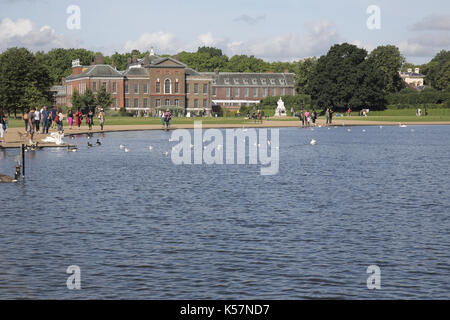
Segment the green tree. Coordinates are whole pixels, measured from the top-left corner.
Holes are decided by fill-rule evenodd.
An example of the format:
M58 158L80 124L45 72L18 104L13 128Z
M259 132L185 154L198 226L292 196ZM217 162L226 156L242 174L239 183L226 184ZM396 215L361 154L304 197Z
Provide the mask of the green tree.
M97 101L96 97L90 88L87 88L85 92L81 97L82 104L85 109L94 111L97 105Z
M367 55L366 50L358 48L357 46L346 43L342 44L334 45L325 56L320 57L309 82L308 92L321 108L331 107L344 109L348 106L357 89L361 75L358 67L364 62Z
M450 71L449 69L450 55L450 51L442 50L427 64L422 68L422 72L426 75L425 83L429 85L438 90L445 90L449 88Z
M311 58L307 58L301 61L297 61L294 71L296 75L295 80L295 88L298 93L305 94L309 92L310 87L310 83L313 73L314 75L315 70L318 60L315 56Z
M405 58L400 54L400 50L395 46L391 45L385 46L380 46L375 49L369 54L368 59L368 63L372 64L372 69L382 72L383 80L384 92L387 93L397 92L405 87L404 83L399 74L402 66L405 62Z
M102 86L97 94L96 99L96 104L106 110L110 108L110 107L113 102L112 97L111 99L111 94L107 92L105 87L103 86Z
M7 113L14 112L15 116L17 111L22 111L31 104L37 104L43 101L51 101L51 94L49 90L52 83L47 67L43 66L41 60L24 48L19 48L15 47L9 49L0 55L0 104Z

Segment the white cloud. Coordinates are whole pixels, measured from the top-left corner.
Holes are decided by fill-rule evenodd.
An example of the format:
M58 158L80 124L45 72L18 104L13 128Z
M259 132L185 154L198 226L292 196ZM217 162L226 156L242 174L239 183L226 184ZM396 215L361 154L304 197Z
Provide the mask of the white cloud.
M289 60L325 54L332 45L341 41L341 38L338 33L334 24L325 20L312 22L306 24L306 33L302 34L296 33L290 33L278 36L269 37L262 39L256 39L239 43L230 44L228 48L233 54L245 53L269 60Z
M140 36L137 40L131 40L127 41L123 49L123 52L129 52L136 49L142 52L149 51L152 46L157 53L164 53L173 54L177 52L182 45L174 33L161 31L159 32L149 33L145 33Z
M9 18L4 18L0 23L0 51L6 50L8 48L17 46L18 47L25 47L32 51L39 51L37 50L47 51L56 48L66 48L79 47L79 41L73 39L69 39L62 35L57 33L54 29L47 25L44 26L39 29L36 29L31 20L25 19L19 19L14 21Z
M412 26L412 29L417 31L426 30L435 30L450 31L450 14L444 15L439 15L433 14L435 15L430 15L426 17Z
M398 46L402 54L406 56L417 57L431 57L442 50L450 50L450 34L445 33L439 34L424 34L420 36L400 42Z

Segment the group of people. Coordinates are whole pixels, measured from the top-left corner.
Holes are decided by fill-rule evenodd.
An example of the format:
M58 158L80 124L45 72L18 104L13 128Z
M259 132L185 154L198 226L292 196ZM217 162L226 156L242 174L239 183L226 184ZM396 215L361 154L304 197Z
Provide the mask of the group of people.
M30 110L24 113L23 117L25 128L29 135L30 144L33 144L33 138L35 133L39 133L41 129L43 134L48 134L50 129L56 129L58 133L64 133L64 122L65 116L61 108L57 109L55 106L50 110L48 110L47 106L43 106L40 110L34 107ZM75 119L75 123L78 128L81 127L84 116L80 109L74 114L71 108L67 115L67 121L70 129L72 129ZM94 124L94 112L91 109L86 115L86 123L91 131ZM105 118L105 114L103 109L100 110L98 117L102 131L103 129Z
M170 109L168 109L164 112L161 112L161 123L163 128L166 128L166 130L169 130L171 125L172 113L171 115Z
M248 110L246 117L247 120L252 119L256 122L263 123L264 113L265 112L260 109L259 109L255 111L250 115L250 113Z
M300 114L298 114L299 119L302 123L302 127L307 126L315 126L316 124L317 116L317 112L313 109L310 113L308 109L306 112L303 112L303 110L301 110Z

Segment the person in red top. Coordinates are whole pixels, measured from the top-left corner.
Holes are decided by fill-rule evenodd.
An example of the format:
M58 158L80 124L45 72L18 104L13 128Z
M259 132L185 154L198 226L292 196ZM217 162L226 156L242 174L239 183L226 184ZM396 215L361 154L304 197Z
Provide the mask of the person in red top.
M350 116L351 114L351 108L349 107L347 111L347 116Z
M164 114L164 121L166 126L166 130L170 129L171 121L171 117L172 117L171 113L169 109L168 108Z
M79 129L81 127L82 119L82 112L78 109L76 113L75 114L76 124Z

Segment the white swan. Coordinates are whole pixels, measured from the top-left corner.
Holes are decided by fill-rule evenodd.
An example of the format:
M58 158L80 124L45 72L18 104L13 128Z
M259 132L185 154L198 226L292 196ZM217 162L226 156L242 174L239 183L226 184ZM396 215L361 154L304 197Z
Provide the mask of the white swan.
M130 149L126 148L123 150L127 153L130 152Z
M49 134L51 135L47 137L41 142L50 143L55 143L56 145L60 145L64 144L63 137L64 139L64 133L53 132L53 133Z
M312 145L316 145L317 143L317 141L313 139L310 143Z
M125 149L125 145L121 144L120 147L120 149L123 149L121 150Z

